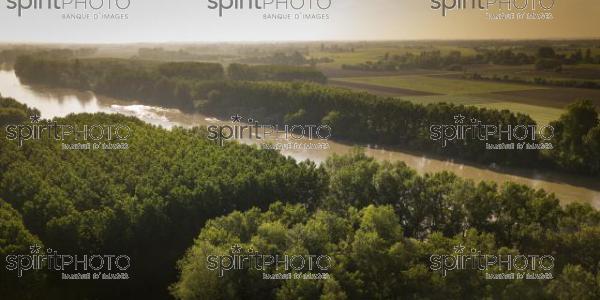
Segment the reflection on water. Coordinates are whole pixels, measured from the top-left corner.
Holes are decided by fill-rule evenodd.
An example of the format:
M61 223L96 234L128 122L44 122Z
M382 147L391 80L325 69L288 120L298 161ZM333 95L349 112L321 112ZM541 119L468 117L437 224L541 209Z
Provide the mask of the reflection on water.
M177 124L170 121L168 115L173 115L182 113L178 110L174 109L167 109L163 108L136 104L132 105L122 105L114 104L110 106L111 111L125 115L133 116L146 121L146 122L161 126L165 128L170 128Z
M174 110L142 105L131 105L132 101L124 101L108 97L98 96L91 92L86 92L67 89L52 88L40 86L30 86L22 84L12 70L0 70L0 95L13 98L32 107L37 108L41 113L43 118L50 119L57 117L63 117L72 113L94 113L98 112L113 113L119 113L131 116L135 116L144 121L151 124L169 128L177 124L173 122L169 121L169 116L175 114L182 114L178 110Z
M13 71L0 70L0 94L5 97L11 97L32 107L39 109L43 118L48 118L61 117L71 113L90 113L106 111L105 107L97 97L92 92L81 92L63 89L55 89L40 87L32 87L21 84Z
M0 94L6 97L11 97L16 99L40 110L44 118L62 117L72 113L92 113L96 112L117 113L136 117L148 123L168 128L175 126L205 126L209 124L224 125L229 123L199 114L187 114L175 109L169 109L144 105L96 95L90 92L80 92L72 90L41 87L34 87L21 84L13 71L0 70ZM576 201L591 203L600 209L600 183L597 179L581 178L548 172L520 171L509 174L500 172L493 166L485 168L466 165L449 161L428 158L424 156L382 149L364 148L367 154L379 160L403 161L412 168L421 173L430 172L451 171L462 177L478 181L483 179L502 183L509 181L528 185L535 188L541 188L554 193L565 203ZM319 163L325 161L328 156L334 153L342 154L350 152L354 147L329 141L330 150L283 150L283 154L291 156L298 160L304 160L309 159ZM244 143L254 144L255 140L245 140Z

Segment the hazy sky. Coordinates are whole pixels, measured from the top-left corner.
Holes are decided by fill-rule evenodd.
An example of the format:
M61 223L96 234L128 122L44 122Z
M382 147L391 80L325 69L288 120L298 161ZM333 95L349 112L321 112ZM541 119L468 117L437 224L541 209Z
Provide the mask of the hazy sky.
M12 2L20 1L25 7L30 0L0 0L0 42L90 42L94 43L119 42L263 41L316 40L435 39L530 38L565 38L600 37L600 0L557 0L552 11L554 19L546 21L526 20L513 20L493 21L487 19L485 12L476 10L450 11L447 17L442 17L441 10L431 10L431 0L333 0L330 9L324 10L301 11L328 14L328 20L263 20L263 14L273 12L288 13L284 10L232 10L224 11L224 17L219 17L218 10L209 10L209 0L119 0L122 5L131 1L130 7L122 12L128 15L127 20L64 20L63 13L94 12L89 10L69 8L62 10L47 10L47 0L43 0L45 9L39 10L23 10L21 18L17 16L17 9L8 9ZM112 13L121 12L113 8L115 0L51 0L61 2L89 1L96 6L103 2L106 8L109 2L113 5ZM515 0L519 6L527 0ZM286 0L299 4L303 0ZM217 0L226 4L231 0ZM320 0L324 5L330 0ZM446 0L450 5L455 0ZM553 0L542 0L549 4ZM304 0L307 3L318 0Z

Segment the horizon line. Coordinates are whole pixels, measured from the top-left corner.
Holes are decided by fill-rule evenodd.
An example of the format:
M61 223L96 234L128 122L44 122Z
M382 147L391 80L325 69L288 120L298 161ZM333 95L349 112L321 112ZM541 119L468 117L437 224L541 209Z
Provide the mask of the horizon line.
M594 37L558 37L536 38L434 38L412 39L326 39L304 40L242 40L198 41L140 41L122 42L114 41L90 42L78 41L80 42L66 41L62 42L56 41L6 41L0 40L0 45L6 44L27 45L32 45L36 44L41 45L118 45L153 44L254 44L277 43L307 43L332 42L347 43L370 42L459 42L482 41L516 41L520 42L525 41L589 41L600 40L600 36Z

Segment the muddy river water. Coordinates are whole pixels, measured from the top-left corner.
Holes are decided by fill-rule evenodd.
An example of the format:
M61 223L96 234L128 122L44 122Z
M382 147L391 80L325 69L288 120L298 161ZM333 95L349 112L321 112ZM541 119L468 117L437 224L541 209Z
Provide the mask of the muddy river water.
M43 118L49 119L55 117L65 116L71 113L92 113L97 112L118 113L137 117L145 122L168 128L175 126L189 127L194 126L220 125L231 124L229 120L221 120L199 114L189 114L173 109L143 105L117 99L100 96L90 92L82 92L73 90L23 85L12 70L0 70L0 94L5 97L11 97L30 106L40 110ZM595 207L600 208L600 179L581 177L544 171L540 172L533 170L508 170L490 166L476 166L459 163L448 160L435 159L421 155L394 150L363 146L367 154L379 160L403 161L408 165L421 173L445 171L451 171L462 177L477 181L482 180L488 180L500 183L511 181L555 193L564 204L575 201L591 203ZM328 150L321 149L301 150L288 149L280 150L283 154L291 156L298 160L310 159L318 163L322 162L333 153L344 154L352 150L354 146L328 141ZM244 143L255 143L257 140L245 140Z

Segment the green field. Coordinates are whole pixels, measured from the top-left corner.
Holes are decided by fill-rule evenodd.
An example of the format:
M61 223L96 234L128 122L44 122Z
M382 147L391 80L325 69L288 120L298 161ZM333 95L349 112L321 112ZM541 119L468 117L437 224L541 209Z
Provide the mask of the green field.
M560 81L567 81L571 80L600 82L600 65L594 64L580 64L576 65L563 65L561 72L549 71L537 71L533 65L513 66L504 66L488 65L471 67L467 67L466 70L469 73L477 73L487 77L496 76L500 78L505 77L514 78L518 78L526 80L532 80L536 78L542 78Z
M345 64L357 64L364 63L368 61L377 61L383 58L386 53L390 55L403 55L407 53L412 53L416 55L424 51L430 51L439 50L442 54L446 54L452 51L459 51L463 55L474 55L477 53L474 49L466 47L450 46L420 47L412 47L408 46L400 47L393 47L385 46L377 47L356 47L353 52L344 52L322 51L317 48L311 49L310 53L310 57L316 58L327 57L334 59L334 62L330 63L319 64L319 66L327 68L330 67L340 67Z
M563 107L567 105L553 103L546 105L543 98L521 97L519 93L539 91L543 95L545 90L553 94L558 94L542 86L485 81L474 81L435 76L415 75L401 76L360 77L346 78L335 78L340 81L365 84L371 85L371 93L383 88L399 88L437 94L428 96L399 96L398 98L416 103L425 104L442 102L494 109L504 109L529 115L539 124L547 124L553 120L557 120L564 111ZM565 93L577 94L573 91L565 89Z
M490 95L481 94L483 95L447 95L425 96L409 96L398 98L401 99L410 101L414 103L424 104L444 102L460 105L467 105L484 108L504 110L505 109L513 112L526 114L530 116L539 124L547 124L552 121L557 120L564 111L563 109L557 108L540 106L536 105L512 102L498 100Z
M513 91L537 89L543 89L543 87L538 87L530 85L481 81L474 81L436 77L424 76L416 76L410 75L408 76L394 76L372 77L344 78L336 78L336 80L358 83L369 84L375 86L401 88L425 92L448 95L478 94L509 91Z
M554 82L577 83L593 82L600 83L600 64L591 64L587 61L580 60L573 64L565 60L577 50L591 49L592 57L600 54L600 47L591 43L575 43L558 42L551 45L564 62L560 71L551 70L541 71L531 61L518 65L502 59L508 55L492 51L507 50L515 54L520 53L535 57L542 46L550 46L544 43L515 43L511 42L483 43L475 45L471 43L425 43L405 42L407 43L349 44L329 44L322 48L314 47L310 49L310 57L327 57L336 60L331 63L319 64L319 68L330 78L330 85L363 91L387 97L393 97L423 104L443 102L495 109L506 109L514 112L527 114L542 125L559 118L569 104L579 100L589 100L600 109L600 89L594 89L535 84L539 78ZM463 64L459 72L444 66L433 69L416 67L390 71L383 69L375 71L371 69L342 69L343 64L354 65L382 61L386 55L403 55L407 53L418 55L423 52L440 51L443 57L453 51L459 51L463 57L472 57L476 55L498 55L481 63ZM465 79L465 74L476 73L490 80L475 80Z
M510 102L492 102L484 104L477 104L473 106L484 108L504 110L505 109L517 113L522 113L528 115L535 120L538 124L542 125L546 125L552 121L558 120L565 111L566 110L560 109L526 104Z

